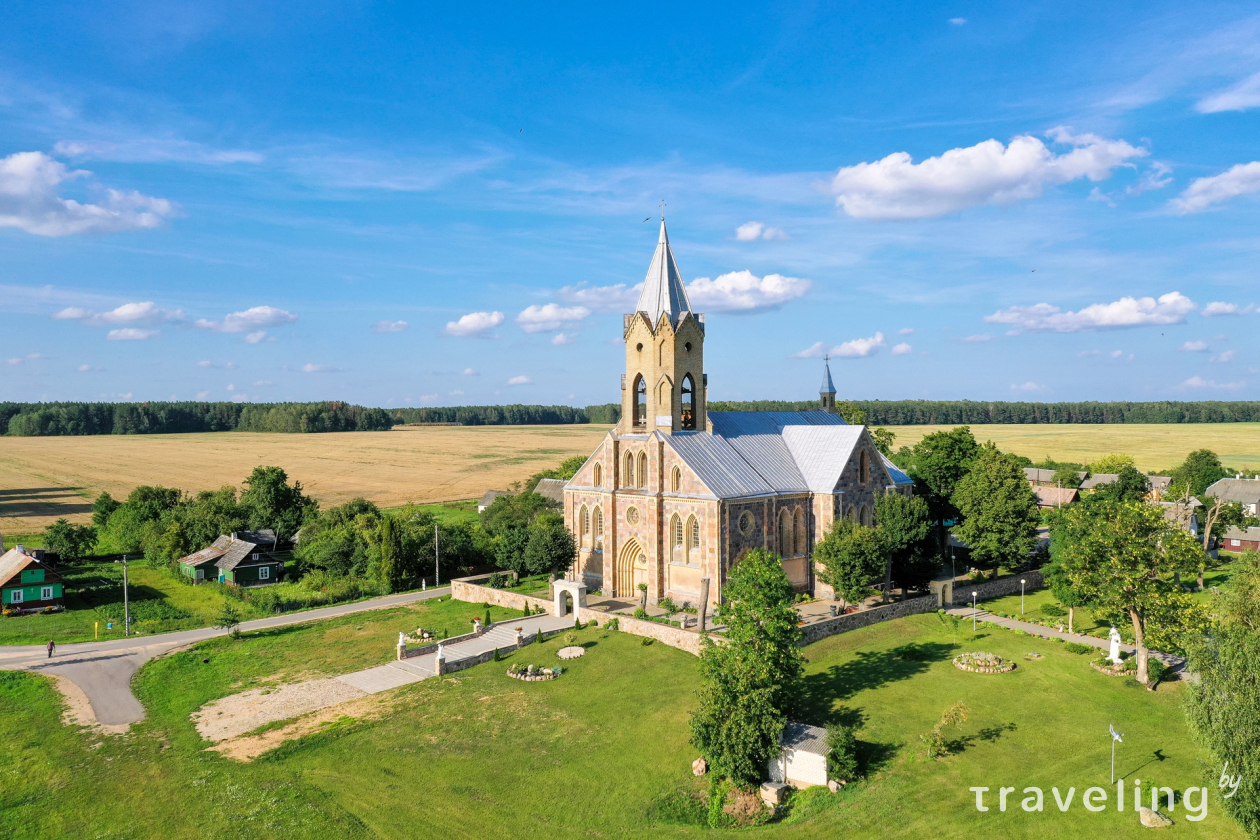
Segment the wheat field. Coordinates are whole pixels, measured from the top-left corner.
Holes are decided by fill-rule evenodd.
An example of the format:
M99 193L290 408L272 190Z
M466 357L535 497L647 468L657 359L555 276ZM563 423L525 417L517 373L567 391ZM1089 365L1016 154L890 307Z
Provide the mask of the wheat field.
M386 432L295 434L233 432L168 435L54 437L0 437L0 533L23 534L36 532L61 515L75 522L90 521L90 501L103 490L122 498L139 484L154 484L194 491L237 485L258 465L279 465L324 506L336 505L361 496L383 506L473 498L559 464L564 458L591 453L609 426L579 425L571 426L443 426L423 427L401 426Z
M280 465L325 507L363 496L383 506L473 498L555 465L569 456L590 453L610 427L592 425L519 427L497 426L396 427L393 431L316 434L217 433L172 435L0 438L0 533L21 534L36 532L61 515L79 523L90 520L90 500L103 490L121 498L139 484L158 484L193 491L238 484L257 465ZM1039 460L1046 456L1085 463L1110 452L1128 452L1144 470L1167 470L1196 448L1214 449L1228 467L1260 468L1260 424L1135 424L1131 425L986 425L972 427L978 440L993 440L1001 449ZM948 426L895 426L896 446L912 445L926 434Z

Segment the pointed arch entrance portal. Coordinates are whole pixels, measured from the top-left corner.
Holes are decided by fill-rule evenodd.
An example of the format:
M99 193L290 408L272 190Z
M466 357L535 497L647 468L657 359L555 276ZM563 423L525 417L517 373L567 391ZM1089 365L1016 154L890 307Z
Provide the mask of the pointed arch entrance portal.
M635 596L636 577L645 577L646 565L646 557L642 548L636 540L630 540L621 550L614 565L614 597L623 598L631 598ZM637 570L640 574L636 575Z

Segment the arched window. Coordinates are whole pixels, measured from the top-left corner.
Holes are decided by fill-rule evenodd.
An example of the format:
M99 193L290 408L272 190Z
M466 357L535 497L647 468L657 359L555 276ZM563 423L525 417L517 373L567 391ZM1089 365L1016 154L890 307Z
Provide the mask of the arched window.
M869 483L870 479L870 467L868 454L865 450L861 450L859 457L859 480L861 484L865 485Z
M791 555L792 547L790 514L785 509L779 513L778 528L778 552L781 557L787 557Z
M694 404L694 381L689 373L682 379L681 396L681 428L685 430L692 430L696 428L696 422Z
M579 521L580 533L583 539L585 545L586 538L590 533L590 522L589 511L585 505L580 508Z
M626 487L634 487L634 455L630 452L626 452L624 459L623 477L622 485Z
M603 516L601 507L596 507L594 513L594 544L597 549L602 549L603 527Z
M676 513L670 520L669 540L671 549L670 554L672 562L683 562L684 546L684 542L683 523Z
M593 485L597 487L602 486L602 464L596 463L593 468Z
M847 511L845 517L849 522L856 523L858 522L858 512L856 507L850 506Z
M801 511L797 510L794 516L794 530L796 541L796 555L801 556L807 554L807 535L804 526L804 517Z
M633 425L636 427L646 427L647 419L647 395L646 382L643 377L640 375L636 377L634 385L634 402Z
M671 479L670 486L672 491L676 492L680 490L681 484L681 471L679 467L676 466L671 469Z
M699 564L702 555L700 549L701 547L699 522L695 516L691 516L688 520L686 531L688 539L688 553L687 562L691 564Z
M860 523L864 526L869 527L872 525L872 520L870 508L867 505L863 505L860 510L859 519Z
M638 487L643 488L647 486L648 472L647 456L645 452L640 452L638 462Z

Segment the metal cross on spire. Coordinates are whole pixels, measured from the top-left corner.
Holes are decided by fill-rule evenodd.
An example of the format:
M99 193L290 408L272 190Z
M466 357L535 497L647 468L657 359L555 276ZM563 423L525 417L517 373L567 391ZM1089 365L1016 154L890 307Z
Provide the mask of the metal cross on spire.
M662 221L664 221L664 214L666 203L663 198L660 205L662 212Z

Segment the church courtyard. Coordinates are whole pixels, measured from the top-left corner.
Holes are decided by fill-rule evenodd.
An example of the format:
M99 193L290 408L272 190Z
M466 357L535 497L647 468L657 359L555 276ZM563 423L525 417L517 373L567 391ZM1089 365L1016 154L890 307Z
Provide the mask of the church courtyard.
M537 834L541 823L551 837L678 837L723 833L688 822L696 814L670 806L709 784L691 774L688 722L699 683L695 656L624 633L591 627L576 633L587 655L567 663L560 679L526 684L504 674L511 663L558 665L559 637L473 669L388 692L247 763L207 750L189 717L207 703L249 687L274 686L387 660L399 630L460 618L472 606L449 601L210 641L145 665L134 681L149 716L124 736L101 736L60 723L60 696L45 679L25 673L0 673L0 717L13 747L3 758L0 827L12 837L76 836L198 838L452 837L503 838ZM1126 734L1116 753L1117 774L1181 790L1204 783L1180 707L1182 686L1173 682L1151 693L1130 680L1102 676L1060 644L989 628L951 630L932 613L888 622L826 639L803 649L808 661L800 719L819 725L833 720L856 724L865 777L834 794L821 787L797 796L779 822L741 832L777 837L970 837L983 830L1017 837L1139 837L1145 832L1132 811L1085 811L1079 801L1086 787L1109 787L1109 724ZM927 760L920 738L958 700L971 707L970 719L952 734L951 754L939 761ZM1172 813L1177 837L1241 838L1242 834L1213 804L1202 822L1187 821L1180 801ZM960 652L986 650L1019 664L1011 674L961 672L949 661ZM1045 789L1046 811L1026 814L1017 804L1028 786ZM1060 813L1049 790L1076 787L1076 803ZM973 786L989 786L988 813L976 812ZM997 809L996 790L1015 786L1005 814Z

